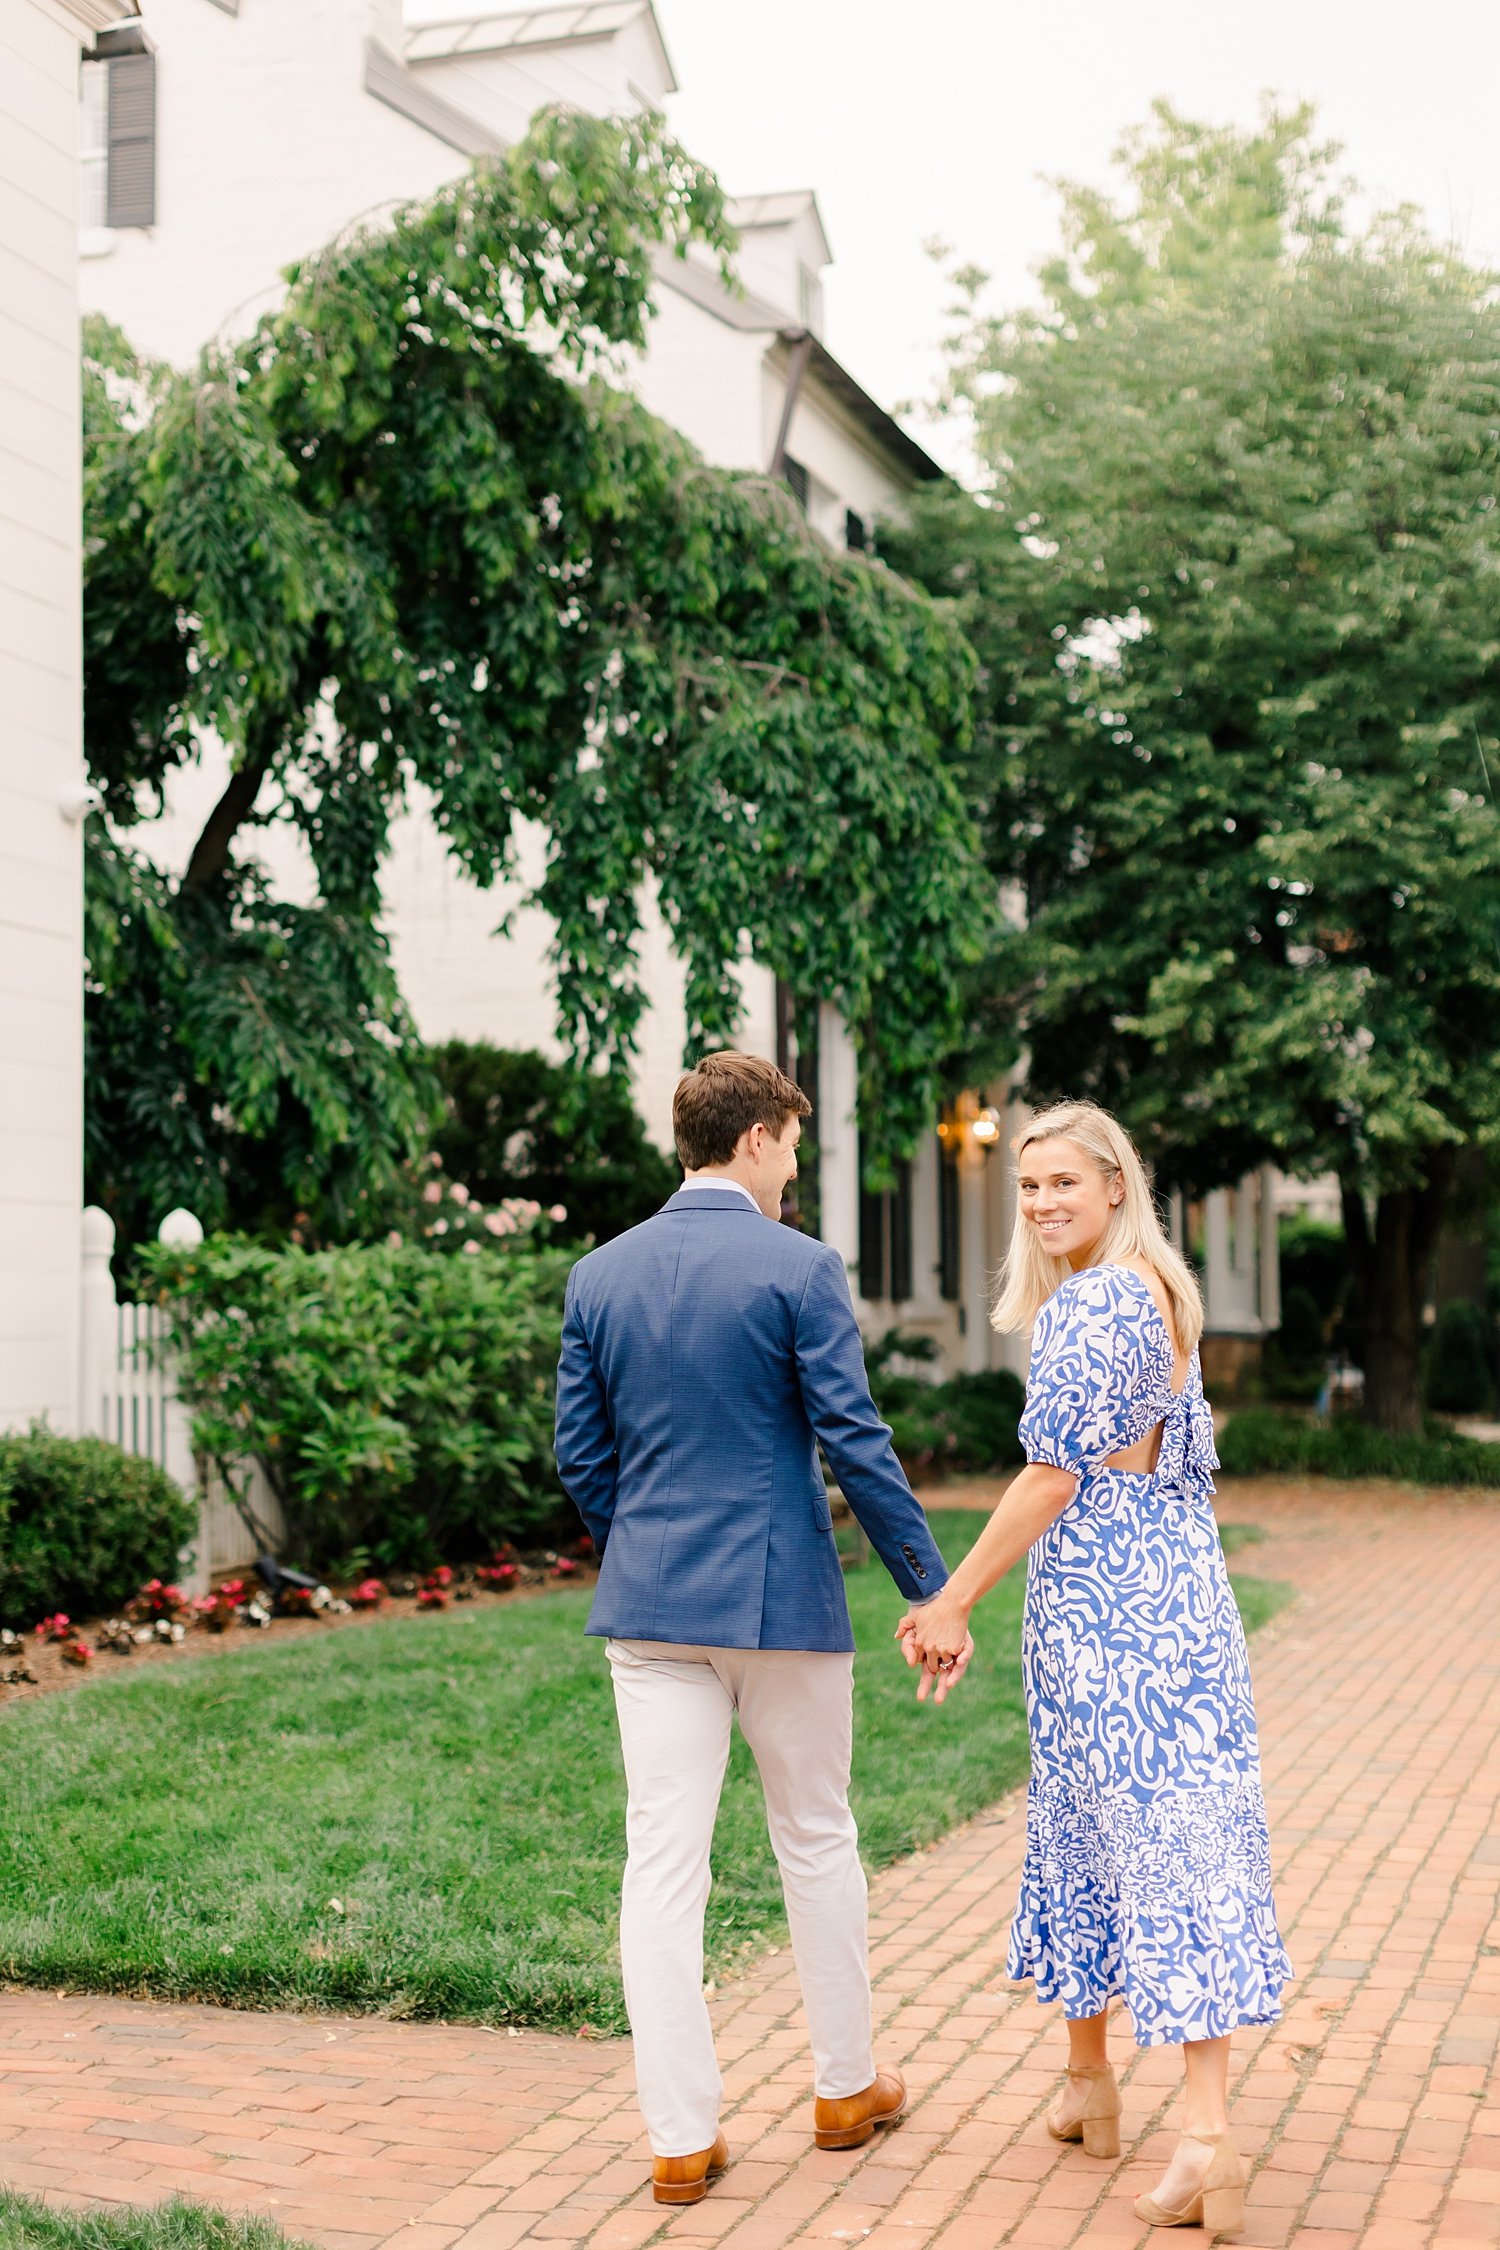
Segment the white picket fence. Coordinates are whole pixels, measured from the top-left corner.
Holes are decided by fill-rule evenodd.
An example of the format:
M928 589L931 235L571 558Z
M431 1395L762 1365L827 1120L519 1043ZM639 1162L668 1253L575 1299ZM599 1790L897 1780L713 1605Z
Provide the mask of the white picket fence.
M169 1357L160 1350L165 1317L156 1306L117 1302L111 1267L116 1228L106 1212L92 1205L83 1211L79 1430L107 1438L129 1452L151 1459L198 1502L198 1533L181 1558L182 1579L191 1593L207 1591L211 1581L254 1560L258 1545L214 1468L192 1448L191 1415L178 1396ZM246 1463L233 1472L251 1513L276 1543L284 1533L280 1503L258 1463ZM202 1239L202 1228L192 1214L178 1209L161 1222L159 1240L189 1247Z

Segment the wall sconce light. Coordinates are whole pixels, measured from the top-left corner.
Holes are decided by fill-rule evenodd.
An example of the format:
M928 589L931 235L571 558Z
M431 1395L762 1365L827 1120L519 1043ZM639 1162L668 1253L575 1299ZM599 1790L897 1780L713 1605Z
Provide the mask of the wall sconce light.
M950 1114L938 1122L937 1133L944 1145L956 1154L961 1153L966 1141L984 1150L998 1142L1004 1129L1000 1111L990 1106L980 1107L973 1093L966 1092L959 1096Z

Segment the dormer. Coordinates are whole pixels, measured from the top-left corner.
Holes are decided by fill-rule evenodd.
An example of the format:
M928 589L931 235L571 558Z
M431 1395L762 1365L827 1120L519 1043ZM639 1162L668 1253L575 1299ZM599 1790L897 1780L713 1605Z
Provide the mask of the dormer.
M482 123L504 142L520 140L537 108L557 101L598 116L660 107L677 86L651 0L584 0L584 4L546 6L522 10L472 7L439 20L411 24L402 41L403 60L424 87Z
M831 252L813 191L792 191L730 199L728 216L742 239L735 265L747 290L784 311L788 325L804 327L820 338L823 330L823 271L831 261Z

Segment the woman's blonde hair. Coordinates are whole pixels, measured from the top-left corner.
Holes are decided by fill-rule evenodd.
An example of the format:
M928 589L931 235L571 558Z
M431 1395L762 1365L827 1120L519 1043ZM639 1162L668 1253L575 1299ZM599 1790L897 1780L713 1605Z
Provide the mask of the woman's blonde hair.
M1096 1265L1137 1257L1155 1270L1168 1294L1177 1344L1189 1354L1200 1340L1205 1315L1196 1276L1166 1235L1139 1155L1128 1134L1111 1114L1091 1101L1060 1103L1037 1114L1010 1144L1019 1165L1026 1151L1045 1141L1066 1138L1082 1150L1111 1186L1118 1178L1124 1189L1096 1249ZM1026 1218L1018 1201L1011 1242L1002 1270L991 1318L995 1329L1005 1332L1029 1328L1040 1307L1072 1270L1066 1259L1049 1254L1034 1223Z

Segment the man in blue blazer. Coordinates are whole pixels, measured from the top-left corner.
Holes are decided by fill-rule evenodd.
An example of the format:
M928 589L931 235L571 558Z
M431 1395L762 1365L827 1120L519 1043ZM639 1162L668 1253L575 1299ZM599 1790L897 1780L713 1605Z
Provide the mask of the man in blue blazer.
M874 2066L866 1934L866 1888L848 1802L854 1638L816 1449L820 1442L844 1495L909 1605L935 1596L948 1574L871 1398L844 1266L837 1252L777 1222L809 1102L769 1061L717 1052L679 1082L672 1119L685 1183L656 1216L579 1260L569 1277L557 1395L556 1452L560 1473L602 1556L587 1632L607 1638L628 1786L628 1850L620 1918L623 1979L658 2202L696 2202L729 2161L718 2121L722 2090L701 1982L711 1841L735 1713L759 1766L813 2049L817 2145L855 2147L904 2109L902 2076Z

